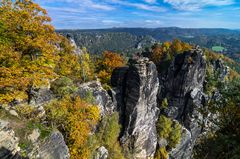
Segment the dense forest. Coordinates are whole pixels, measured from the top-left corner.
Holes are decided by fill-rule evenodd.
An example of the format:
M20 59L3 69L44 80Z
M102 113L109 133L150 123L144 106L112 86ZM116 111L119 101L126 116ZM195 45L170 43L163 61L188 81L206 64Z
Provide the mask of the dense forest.
M104 50L108 50L127 53L131 53L141 51L146 47L150 47L148 45L157 41L161 43L165 41L171 41L177 38L185 42L197 45L211 49L215 46L221 46L226 50L220 52L232 58L239 60L240 46L239 47L240 37L240 33L238 30L218 29L190 29L171 27L169 28L158 28L154 29L142 28L115 28L109 29L87 30L58 30L58 32L64 34L64 35L69 34L74 38L76 42L79 47L87 47L93 53L100 53Z
M31 0L15 1L1 0L0 5L0 135L0 158L16 158L69 159L139 159L152 158L156 159L183 158L236 159L240 157L240 98L239 63L226 56L181 40L180 34L187 36L196 36L200 34L208 36L207 46L212 38L221 39L220 43L233 50L238 42L239 35L236 31L224 30L194 30L174 28L150 29L112 29L115 33L108 30L78 31L56 31L51 24L51 19L45 10ZM232 36L237 39L230 44L226 39ZM198 38L195 42L205 46ZM96 40L96 34L99 38L105 40ZM163 41L158 43L154 38ZM219 35L224 33L225 38ZM94 50L100 53L96 55ZM173 38L173 34L178 36Z

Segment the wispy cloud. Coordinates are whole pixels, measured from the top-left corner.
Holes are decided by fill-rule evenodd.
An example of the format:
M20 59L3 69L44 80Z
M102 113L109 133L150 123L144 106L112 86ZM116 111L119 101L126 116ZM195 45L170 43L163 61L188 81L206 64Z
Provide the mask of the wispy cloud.
M147 3L152 3L150 4L156 3L157 0L143 0Z
M53 20L52 24L58 28L76 28L74 29L92 28L126 27L160 27L164 26L193 27L215 27L236 28L240 28L239 18L240 14L240 2L237 0L34 0L35 2L40 3L42 7L47 9ZM211 7L216 6L218 7Z
M126 6L130 7L134 7L138 9L149 11L159 12L163 12L167 10L165 7L161 7L156 5L150 5L142 3L136 3L120 0L111 0L113 3ZM155 2L152 0L144 0L147 1L151 2L149 1Z
M99 10L110 11L116 9L112 6L102 2L98 2L91 0L45 0L47 1L41 0L34 0L37 2L41 3L45 5L49 3L63 3L71 5L73 5L74 3L75 7L82 8L94 9Z
M175 9L182 10L194 11L199 10L204 7L209 6L223 6L230 5L234 3L234 0L164 0L164 2L169 4L173 6Z

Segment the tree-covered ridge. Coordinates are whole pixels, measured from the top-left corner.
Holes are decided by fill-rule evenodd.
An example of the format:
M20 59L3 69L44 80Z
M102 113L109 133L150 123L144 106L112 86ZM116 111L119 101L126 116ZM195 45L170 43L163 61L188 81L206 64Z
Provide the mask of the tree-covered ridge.
M188 43L195 44L211 49L215 46L226 48L224 52L228 56L233 58L239 60L240 47L239 49L240 32L238 30L218 29L208 29L186 28L168 27L162 28L118 28L102 29L98 29L90 30L92 29L78 30L58 30L58 32L65 34L70 33L76 39L78 46L86 46L89 50L90 48L92 53L101 53L102 50L119 51L124 53L128 53L132 54L134 52L141 51L147 46L149 46L148 39L152 39L151 42L158 41L162 42L167 41L172 41L176 38ZM141 49L136 49L135 45L130 45L132 47L129 48L129 37L137 37L140 39L146 39L141 42L143 44ZM119 45L111 45L118 40ZM104 37L104 40L99 40L99 37ZM92 42L90 41L98 41L98 43ZM101 51L97 48L100 47ZM127 46L125 48L122 46ZM134 42L130 42L131 44Z

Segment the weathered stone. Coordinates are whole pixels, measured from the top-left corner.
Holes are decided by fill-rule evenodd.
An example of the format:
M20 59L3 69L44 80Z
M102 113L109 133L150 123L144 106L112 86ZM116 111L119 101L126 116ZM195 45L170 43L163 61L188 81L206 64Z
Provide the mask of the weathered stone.
M101 113L101 115L103 115L107 114L112 113L115 108L112 101L112 98L111 98L106 90L102 88L101 83L98 81L91 81L93 82L84 83L80 85L79 84L79 89L77 93L78 94L83 98L87 97L89 94L90 93L92 94L95 99L93 102L97 105L98 105Z
M212 63L213 68L212 68L216 75L217 73L218 75L218 77L220 81L225 81L226 79L226 77L228 77L230 73L230 68L228 66L224 65L224 62L220 59L216 59L218 60L212 61L211 65Z
M9 123L6 121L0 120L0 158L2 159L6 159L12 157L14 159L14 156L17 156L20 149L18 145L18 142L19 140L15 135L14 131L9 127Z
M160 82L160 87L158 97L159 103L163 102L164 97L168 99L168 107L161 112L168 117L179 121L185 129L191 133L191 137L188 135L183 138L181 142L188 143L187 146L184 144L186 146L182 146L169 153L177 154L179 155L174 155L174 159L190 158L191 155L186 156L182 152L190 155L196 139L201 132L201 128L199 122L203 122L203 118L198 109L203 108L205 97L203 90L203 83L205 79L206 71L206 62L203 56L203 52L200 48L196 48L189 52L185 52L176 56L171 65L166 73L159 76Z
M74 48L73 52L78 55L81 55L82 54L82 50L77 46L75 41L74 38L73 38L69 35L67 35L68 41L69 39L71 46Z
M123 71L117 71L121 74L127 73L124 80L121 75L115 75L115 77L120 77L115 80L112 79L113 87L118 88L122 85L127 90L120 90L121 94L121 100L124 107L123 109L123 120L124 130L123 135L121 138L121 142L126 150L132 152L134 158L138 159L153 158L155 151L157 142L156 129L155 123L157 119L157 107L156 98L159 84L158 80L156 67L153 62L149 61L147 58L141 58L129 61L129 67L127 71L125 67ZM126 83L123 82L126 81Z
M10 110L9 113L14 116L18 117L19 116L17 112L14 110Z
M32 105L36 105L35 106L43 104L49 102L52 98L53 100L53 94L50 89L50 85L47 89L47 87L43 88L34 88L30 89L28 93L29 95L29 99L28 103Z
M103 146L102 146L97 149L97 153L94 158L95 159L107 159L108 157L108 150Z
M112 87L111 93L114 104L115 105L117 106L117 111L119 112L120 116L121 123L123 123L124 117L125 107L124 94L126 90L126 85L127 73L129 68L127 67L121 67L114 69L114 70L111 77L111 84L113 88Z
M35 144L34 149L29 156L31 157L29 158L46 159L69 159L70 157L69 150L66 144L62 135L59 131L54 131L42 144L39 140L39 143L37 144Z
M39 129L34 129L30 135L28 137L29 140L33 143L37 142L39 137L40 137L40 134Z
M175 147L177 148L172 149L169 153L169 158L174 159L178 158L185 159L189 158L191 157L192 141L192 136L190 131L183 127L180 128L182 128L181 139L180 143Z

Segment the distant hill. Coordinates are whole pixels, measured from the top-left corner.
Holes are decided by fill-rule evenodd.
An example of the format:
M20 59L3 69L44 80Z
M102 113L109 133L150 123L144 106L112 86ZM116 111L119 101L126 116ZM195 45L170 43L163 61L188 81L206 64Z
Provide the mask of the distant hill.
M215 46L223 47L225 48L223 53L235 58L239 58L240 50L240 30L220 29L204 29L168 27L164 28L119 28L101 29L97 29L87 30L89 29L81 30L59 30L57 31L65 35L68 34L72 35L79 46L84 46L92 53L100 53L104 50L108 50L120 52L129 53L135 52L143 49L148 46L152 43L156 41L160 41L161 42L174 40L172 39L177 38L183 41L209 48L210 49Z
M140 36L125 32L121 32L101 31L95 31L91 30L87 31L77 30L63 30L58 32L66 36L71 36L79 47L86 47L91 54L99 54L103 52L104 51L108 50L120 53L124 53L125 54L138 52L143 50L147 47L153 45L156 41L153 37L148 35Z

